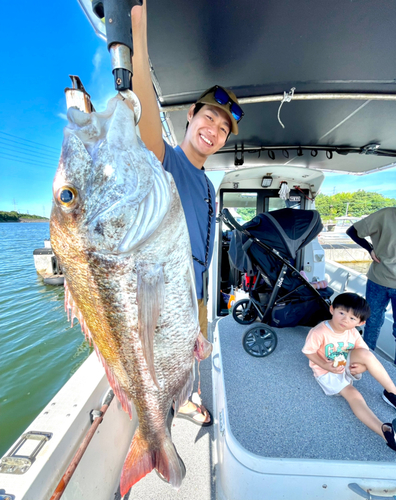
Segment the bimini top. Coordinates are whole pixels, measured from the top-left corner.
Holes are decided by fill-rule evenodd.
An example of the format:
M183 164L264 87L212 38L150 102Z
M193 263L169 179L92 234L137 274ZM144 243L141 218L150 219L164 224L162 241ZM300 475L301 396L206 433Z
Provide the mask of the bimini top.
M239 124L239 135L231 135L223 150L209 158L205 165L206 170L230 170L278 164L360 174L392 166L396 160L396 136L393 132L396 112L396 58L392 56L391 48L396 46L396 4L395 0L370 1L333 0L329 2L314 0L299 2L288 0L267 0L261 3L254 0L218 2L203 0L198 2L150 0L148 4L148 43L153 83L163 115L164 132L172 145L180 144L185 134L187 108L206 90L215 85L227 87L235 93L245 113ZM91 0L78 0L86 6L85 12L92 11Z
M250 234L280 253L281 256L287 259L295 259L298 251L305 246L315 238L323 228L319 213L315 210L299 210L288 208L278 210L259 214L250 221L244 224L243 228L247 230Z

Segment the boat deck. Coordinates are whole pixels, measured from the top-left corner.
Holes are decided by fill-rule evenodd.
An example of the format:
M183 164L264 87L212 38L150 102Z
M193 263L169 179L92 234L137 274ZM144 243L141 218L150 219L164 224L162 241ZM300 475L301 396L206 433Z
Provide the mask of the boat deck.
M396 462L396 453L389 448L381 438L367 428L354 416L345 400L339 396L329 397L324 394L314 378L307 359L301 351L309 328L305 327L274 329L278 336L278 345L272 354L264 358L254 358L245 352L242 345L242 337L248 326L239 325L230 315L220 320L217 325L220 341L229 420L232 432L241 445L247 450L262 457L284 458ZM363 395L368 405L383 422L391 422L396 416L396 411L382 400L382 387L366 372L356 386ZM396 382L396 368L392 363L380 358L392 379Z

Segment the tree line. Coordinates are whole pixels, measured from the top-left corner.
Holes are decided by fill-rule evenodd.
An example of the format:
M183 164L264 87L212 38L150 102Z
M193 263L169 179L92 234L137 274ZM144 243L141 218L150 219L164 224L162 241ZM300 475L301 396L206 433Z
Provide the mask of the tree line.
M20 213L15 211L8 212L4 211L0 211L0 223L3 222L20 222L24 220L50 220L45 217L43 217L35 215Z
M396 207L396 199L386 197L378 193L359 190L352 193L345 192L329 196L320 193L315 200L315 206L323 220L327 220L342 216L359 217L371 214L383 208L390 207Z
M359 217L371 214L382 208L391 207L396 207L396 199L386 197L378 193L359 190L353 193L345 192L336 194L331 196L320 194L315 198L315 206L321 216L322 220L327 221L342 216ZM251 220L256 214L256 208L237 208L237 213L246 221Z

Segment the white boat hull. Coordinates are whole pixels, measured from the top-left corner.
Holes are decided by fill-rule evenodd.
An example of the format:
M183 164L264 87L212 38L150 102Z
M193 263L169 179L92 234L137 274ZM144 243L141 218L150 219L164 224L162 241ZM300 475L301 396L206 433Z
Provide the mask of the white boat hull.
M46 500L50 498L91 425L91 409L101 409L104 399L109 390L109 386L104 370L93 353L50 402L28 428L26 432L31 431L51 433L52 437L43 447L32 466L25 474L19 475L8 473L0 474L0 488L14 500ZM114 398L67 487L62 499L67 500L85 499L83 500L113 499L118 487L122 466L137 423L137 419L129 420L129 416L123 411L118 400ZM29 454L22 447L18 455Z

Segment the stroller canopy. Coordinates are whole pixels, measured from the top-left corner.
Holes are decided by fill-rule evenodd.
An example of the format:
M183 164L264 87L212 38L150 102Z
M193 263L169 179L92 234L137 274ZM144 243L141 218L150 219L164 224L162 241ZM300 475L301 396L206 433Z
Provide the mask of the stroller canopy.
M319 213L315 210L299 210L288 208L278 210L259 214L250 221L244 224L243 228L249 231L250 234L279 252L285 258L290 259L295 259L298 251L314 239L323 228ZM244 235L243 240L247 239Z

